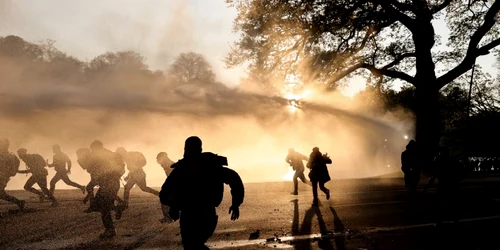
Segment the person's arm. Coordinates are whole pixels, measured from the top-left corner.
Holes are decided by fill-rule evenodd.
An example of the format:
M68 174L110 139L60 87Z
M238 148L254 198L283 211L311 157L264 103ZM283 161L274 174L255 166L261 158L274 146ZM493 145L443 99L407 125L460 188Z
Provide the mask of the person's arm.
M55 161L56 155L54 155L53 158L53 163L51 164L50 164L48 159L46 159L46 163L48 167L54 167L54 165L53 164Z
M238 173L231 169L223 167L223 180L225 184L229 185L232 198L232 204L228 212L231 214L231 220L237 220L239 217L239 206L243 203L244 197L244 186L242 181Z
M289 154L288 154L285 159L285 161L289 164L291 164L291 158Z
M179 169L175 168L174 168L170 174L168 176L163 184L161 189L159 193L159 197L161 204L165 205L170 207L168 215L175 221L180 218L179 217L179 209L178 205L176 201L176 184L179 174Z
M72 165L71 159L65 154L64 155L66 164L67 162L67 167L68 173L71 173L71 169Z

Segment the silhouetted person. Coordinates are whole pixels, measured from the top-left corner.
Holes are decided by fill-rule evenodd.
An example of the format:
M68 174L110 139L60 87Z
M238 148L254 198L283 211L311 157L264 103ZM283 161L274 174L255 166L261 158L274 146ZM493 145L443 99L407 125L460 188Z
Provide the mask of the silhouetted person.
M167 156L169 155L165 152L160 152L157 156L156 158L158 163L164 170L167 177L171 172L173 168L172 169L172 165L175 163Z
M94 197L94 187L97 186L97 182L95 180L95 173L94 169L90 166L91 150L88 148L81 148L76 151L77 159L77 161L81 167L89 173L91 179L90 180L86 187L87 194L83 201L85 205L89 200L91 203Z
M32 175L27 181L24 187L25 190L33 193L39 196L41 202L45 198L45 194L52 202L52 206L57 206L58 203L52 193L47 188L47 178L48 172L45 167L47 166L46 162L42 156L38 154L27 154L27 150L21 147L17 152L21 160L26 164L27 168L26 170L19 170L18 173L31 173ZM42 192L37 190L32 186L36 183L41 188Z
M122 203L117 206L113 205L120 187L120 179L125 171L125 164L119 154L104 148L101 141L95 140L90 146L92 152L89 161L89 167L94 174L95 180L99 188L93 200L90 205L90 210L101 213L101 217L106 231L100 235L100 238L109 238L114 237L116 233L112 218L111 211L115 210L117 219L121 218L124 207Z
M428 189L432 187L434 183L437 178L438 169L440 168L439 164L442 162L443 154L444 150L446 150L446 148L439 148L439 150L436 157L434 159L432 165L431 171L431 175L429 178L427 186L424 188L423 192L427 192Z
M440 151L440 156L436 162L436 176L438 180L439 184L438 189L438 197L439 201L438 206L438 211L437 224L440 224L445 214L451 216L454 221L458 220L458 215L457 211L460 206L457 201L458 201L458 191L461 178L462 168L462 164L456 159L450 156L450 150L444 146ZM447 201L449 205L446 208L443 206Z
M147 186L146 179L146 175L143 168L147 163L146 159L142 153L138 152L127 152L124 148L120 147L115 152L119 153L125 162L129 171L128 175L123 179L127 182L124 189L124 197L125 207L128 207L130 191L136 184L142 191L150 193L158 197L159 192Z
M239 218L239 207L242 203L244 198L244 187L241 179L235 171L227 168L227 158L212 153L206 152L202 153L202 141L197 137L193 136L188 138L185 142L184 157L176 163L172 172L167 178L161 189L160 198L162 204L170 206L170 215L174 220L178 219L180 213L180 223L182 242L185 249L190 250L209 249L204 244L212 235L217 225L218 217L216 213L216 209L222 201L224 189L224 183L229 185L231 189L232 200L232 204L229 210L231 214L231 220L235 220Z
M288 154L285 160L292 168L295 172L293 178L294 187L294 191L291 193L294 195L298 195L298 180L296 179L300 179L303 183L307 183L307 181L304 174L305 168L303 162L304 161L308 161L307 157L297 152L292 148L290 148L288 152Z
M47 159L47 163L49 167L54 167L56 173L50 182L50 189L51 193L54 193L55 188L57 181L63 180L67 185L75 187L79 189L85 194L85 186L83 186L70 180L68 174L72 173L71 172L71 161L66 154L62 152L59 145L53 145L53 151L54 155L53 158L53 163L49 164ZM67 169L65 168L67 164Z
M164 170L167 177L169 176L169 175L172 171L175 166L173 161L169 158L167 153L165 152L160 152L157 156L156 158L158 163ZM169 207L167 206L162 204L161 206L163 215L164 217L159 221L162 223L169 223L173 222L173 220L169 215Z
M402 172L404 173L405 187L412 192L416 191L418 182L420 177L420 172L417 166L417 148L416 141L410 140L406 147L406 149L401 155Z
M323 185L327 182L331 180L326 164L331 164L332 162L330 158L326 154L324 155L320 152L318 147L314 147L312 152L309 157L309 162L308 160L307 166L310 170L309 177L312 183L313 195L313 205L318 205L318 183L319 187L326 195L327 200L331 199L330 198L330 191Z
M4 191L11 177L15 176L19 170L20 162L16 155L8 151L10 144L9 140L3 137L0 141L0 199L16 204L20 210L24 210L25 200L20 200L15 197L9 195Z

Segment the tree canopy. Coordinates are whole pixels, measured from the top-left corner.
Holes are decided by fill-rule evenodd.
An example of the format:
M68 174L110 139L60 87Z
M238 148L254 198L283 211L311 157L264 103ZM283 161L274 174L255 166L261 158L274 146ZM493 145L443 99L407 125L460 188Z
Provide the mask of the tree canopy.
M500 43L498 14L500 9L500 0L336 0L332 1L312 0L226 0L239 11L234 23L235 31L241 32L241 36L227 57L227 65L234 66L248 62L252 73L261 75L284 74L290 71L301 73L305 80L322 82L332 87L340 80L354 73L361 74L367 73L379 83L397 79L422 87L438 90L453 81L472 67L477 57L487 54ZM440 35L435 33L434 20L444 18L450 32L447 43L449 49L435 46L441 42Z
M215 75L211 68L211 66L202 54L191 52L187 53L181 53L176 59L173 64L169 67L168 72L171 76L175 77L179 81L185 83L201 82L214 83L215 81Z

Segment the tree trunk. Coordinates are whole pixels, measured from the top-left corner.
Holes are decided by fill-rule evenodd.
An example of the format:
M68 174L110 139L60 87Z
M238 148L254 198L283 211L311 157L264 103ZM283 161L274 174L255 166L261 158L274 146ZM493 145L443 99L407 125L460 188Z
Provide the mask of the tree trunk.
M425 85L416 88L416 100L417 104L416 125L416 139L418 147L418 165L423 173L427 175L430 174L430 169L432 161L437 151L439 145L440 135L439 115L438 98L439 91L434 88L429 87L425 87L433 84Z

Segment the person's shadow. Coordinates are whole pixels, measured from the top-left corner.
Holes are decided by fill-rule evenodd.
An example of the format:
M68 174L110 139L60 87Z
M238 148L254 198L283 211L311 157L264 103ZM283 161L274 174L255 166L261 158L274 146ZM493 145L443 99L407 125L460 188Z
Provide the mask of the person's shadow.
M333 215L334 219L334 232L338 234L339 235L334 236L335 242L336 245L339 250L341 250L345 249L345 237L343 233L344 233L345 229L344 224L343 224L334 208L331 206L330 205L330 209Z
M303 221L299 229L299 217L298 200L296 199L291 201L294 203L294 217L292 223L292 236L303 235L310 235L312 227L312 220L315 214L316 215L322 236L326 236L332 233L328 231L324 220L320 210L318 206L312 206L305 212ZM345 249L345 241L343 233L344 231L344 226L333 207L329 207L334 216L334 221L335 233L340 233L342 234L334 237L336 245L339 250ZM335 250L331 242L329 237L321 237L318 239L314 239L318 241L318 246L320 249L331 250ZM300 240L294 243L296 249L303 249L307 250L311 249L311 242L304 240Z

